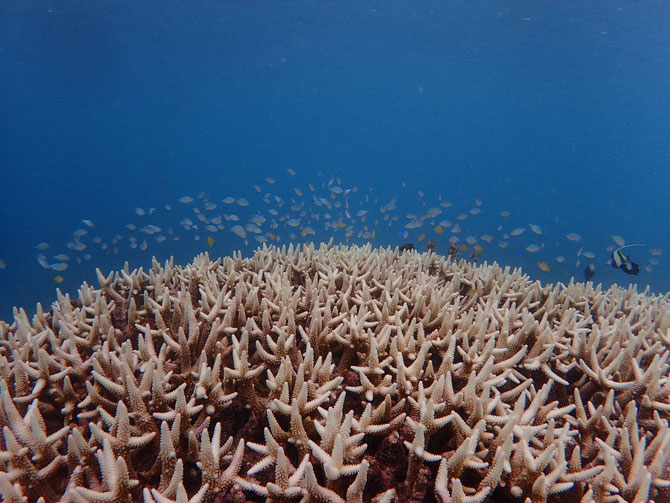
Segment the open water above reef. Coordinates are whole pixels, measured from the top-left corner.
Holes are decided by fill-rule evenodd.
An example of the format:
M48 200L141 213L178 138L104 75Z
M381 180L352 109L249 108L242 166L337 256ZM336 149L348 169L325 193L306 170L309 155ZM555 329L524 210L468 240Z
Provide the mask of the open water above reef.
M470 250L481 245L481 259L520 267L541 281L583 280L584 266L594 263L597 282L637 283L662 293L670 288L667 190L670 185L670 94L670 6L665 2L410 1L276 2L102 2L29 0L0 6L0 179L3 197L0 218L0 318L9 318L12 306L53 301L56 286L73 293L82 280L94 281L94 269L149 266L152 255L186 262L201 250L225 256L240 248L246 255L263 241L284 243L326 239L395 246L412 241L421 250L433 239L438 253L446 253L451 237ZM615 242L610 235L646 245L627 250L641 267L640 276L628 276L605 263ZM573 232L582 236L578 242L565 238ZM237 225L244 229L246 238L231 230Z

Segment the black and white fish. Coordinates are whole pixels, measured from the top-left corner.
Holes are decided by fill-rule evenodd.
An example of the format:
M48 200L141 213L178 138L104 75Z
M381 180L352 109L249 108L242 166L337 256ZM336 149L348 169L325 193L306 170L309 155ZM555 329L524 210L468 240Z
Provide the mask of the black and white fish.
M630 245L622 246L613 251L608 262L615 268L621 269L624 273L632 275L638 275L640 270L639 265L631 260L629 255L624 255L622 250L629 247L638 246L646 246L643 244L632 244Z

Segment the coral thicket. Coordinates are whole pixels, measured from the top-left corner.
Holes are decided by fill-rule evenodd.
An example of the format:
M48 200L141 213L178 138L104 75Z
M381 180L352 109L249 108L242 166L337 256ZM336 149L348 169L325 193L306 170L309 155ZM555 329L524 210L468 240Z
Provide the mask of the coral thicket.
M17 308L12 322L0 322L0 493L6 502L293 502L433 501L440 502L670 502L670 304L668 297L641 295L634 290L577 283L542 285L516 270L449 259L432 253L328 245L263 249L246 259L238 255L214 260L205 253L186 266L154 262L152 268L98 274L98 286L83 284L74 296L60 294L49 310L39 306L34 317Z

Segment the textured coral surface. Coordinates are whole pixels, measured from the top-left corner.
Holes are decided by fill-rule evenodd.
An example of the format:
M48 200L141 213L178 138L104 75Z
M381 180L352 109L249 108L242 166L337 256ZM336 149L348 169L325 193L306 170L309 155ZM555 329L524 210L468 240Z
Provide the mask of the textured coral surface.
M618 287L603 291L591 284L547 285L531 282L520 271L448 260L432 253L323 245L298 249L265 248L246 260L238 256L213 261L205 254L184 267L154 262L151 270L125 270L99 277L99 286L82 285L76 299L61 295L48 311L40 307L34 318L17 309L12 323L0 322L0 425L2 429L0 492L5 502L163 502L325 501L556 502L670 501L670 381L668 376L669 298L644 296Z

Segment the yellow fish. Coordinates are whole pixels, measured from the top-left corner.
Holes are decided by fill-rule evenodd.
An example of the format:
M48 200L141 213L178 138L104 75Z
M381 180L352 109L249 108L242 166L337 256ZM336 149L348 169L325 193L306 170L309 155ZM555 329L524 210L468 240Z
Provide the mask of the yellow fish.
M210 247L214 244L215 240L212 236L207 236L207 245Z
M625 246L625 239L622 237L618 235L611 235L611 237L615 242L617 245L622 247Z
M543 261L541 261L537 263L537 267L541 270L547 272L551 270L551 269L548 263Z
M434 231L438 234L442 234L444 232L444 228L440 225L437 225L434 229Z
M52 281L57 284L59 284L63 282L64 281L64 277L60 275L55 275L54 277L53 275Z
M376 230L373 230L372 233L372 239L375 239L376 235Z
M478 252L479 252L483 251L483 247L481 245L477 244L474 246L474 250Z
M423 233L419 235L418 240L420 242L424 240L426 236L425 233Z
M462 244L458 246L458 249L462 251L465 251L469 249L468 245Z

